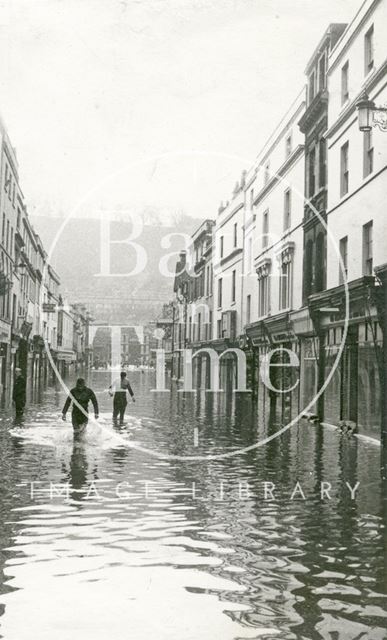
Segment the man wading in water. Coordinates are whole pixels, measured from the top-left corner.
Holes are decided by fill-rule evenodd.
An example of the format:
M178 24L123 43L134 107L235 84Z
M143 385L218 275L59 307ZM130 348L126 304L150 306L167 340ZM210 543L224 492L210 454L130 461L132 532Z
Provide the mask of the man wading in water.
M83 378L78 378L75 387L70 390L70 394L67 398L62 411L62 419L66 421L66 415L71 403L72 403L72 423L74 430L74 434L79 434L83 432L87 425L88 421L88 405L91 400L94 409L95 419L98 419L99 412L98 403L95 394L91 389L87 387Z
M15 368L15 380L13 390L13 401L15 405L16 414L16 418L21 418L23 415L24 409L26 402L26 381L22 374L21 368Z
M126 378L126 372L121 372L120 376L120 380L115 381L110 385L109 390L110 395L113 395L114 391L113 406L113 419L114 423L117 423L117 418L119 414L120 420L120 425L124 425L124 417L125 411L127 404L127 392L129 392L133 402L135 402L134 393L129 382Z

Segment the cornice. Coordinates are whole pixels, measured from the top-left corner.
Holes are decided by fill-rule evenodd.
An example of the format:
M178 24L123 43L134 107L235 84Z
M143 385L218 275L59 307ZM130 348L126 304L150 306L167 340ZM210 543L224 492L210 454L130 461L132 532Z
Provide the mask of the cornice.
M342 47L342 50L338 54L338 50L345 36L348 32L351 26L351 22L347 27L331 51L328 57L328 60L336 55L336 57L328 67L327 72L328 77L338 64L352 43L352 42L359 33L369 17L374 11L380 0L374 0L354 30L349 36L346 42ZM362 5L352 21L352 25L362 9Z
M368 94L387 73L387 58L377 70L365 79L359 92L347 105L340 113L337 119L328 127L325 136L328 139L334 135L343 124L356 110L356 104L365 90Z
M295 163L298 159L304 152L304 145L298 145L272 178L269 181L261 190L257 195L253 202L255 206L261 202L264 197L271 191L278 181L278 177L284 176L287 172Z
M244 207L244 202L241 202L225 217L225 219L218 223L217 226L218 229L224 226L238 211Z
M326 88L318 92L310 104L306 109L298 124L302 133L305 133L317 119L321 115L326 111L329 97Z

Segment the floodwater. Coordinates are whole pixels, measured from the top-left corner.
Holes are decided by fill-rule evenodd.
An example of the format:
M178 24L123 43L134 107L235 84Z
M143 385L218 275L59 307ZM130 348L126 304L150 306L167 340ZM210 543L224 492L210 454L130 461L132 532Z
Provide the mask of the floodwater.
M64 424L59 417L65 394L61 389L45 389L28 408L23 423L15 425L11 416L3 414L0 423L0 474L1 562L0 635L7 640L108 640L216 640L269 639L381 640L387 637L387 587L385 522L386 510L381 483L379 446L303 421L272 441L238 455L224 455L252 445L279 428L266 416L257 418L256 409L247 395L153 393L153 372L135 372L131 377L138 401L128 406L125 426L113 428L111 417L111 400L108 395L109 373L92 371L90 384L97 391L101 416L98 424L90 423L83 439L74 443L70 421ZM329 492L321 498L321 487Z

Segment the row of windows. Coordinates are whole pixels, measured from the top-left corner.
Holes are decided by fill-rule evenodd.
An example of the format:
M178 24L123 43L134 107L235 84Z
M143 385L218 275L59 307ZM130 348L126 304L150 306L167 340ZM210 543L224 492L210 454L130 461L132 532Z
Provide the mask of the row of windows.
M307 189L308 197L311 198L320 189L326 186L326 141L322 137L317 144L310 148L307 158L306 167L307 165Z
M237 248L238 240L238 227L237 223L234 223L233 228L232 234L233 248ZM224 256L224 238L223 234L220 238L220 258L222 259Z
M283 218L283 231L289 230L291 226L291 220L292 198L291 189L289 188L284 191ZM270 236L269 231L270 227L269 214L269 208L263 212L262 221L262 248L266 248L269 244L269 240Z
M365 34L364 39L364 76L368 75L374 68L374 27L372 25ZM349 77L350 71L349 62L347 59L341 70L341 104L344 105L348 101L350 96L349 81Z
M347 140L342 146L340 150L340 196L343 197L348 193L350 184L349 159L349 143ZM365 178L373 172L374 168L374 155L373 136L372 131L366 131L363 135L363 177Z
M14 229L10 222L6 217L5 213L3 213L2 224L2 228L1 241L2 245L12 258L13 257L14 239Z
M326 51L320 57L317 65L310 74L308 78L308 104L310 104L318 93L324 89L326 85ZM364 39L364 75L366 76L374 69L374 26L372 25L365 34ZM348 101L350 96L349 83L349 76L350 72L349 63L347 59L341 70L341 102L343 106Z
M283 310L291 308L292 304L292 284L293 278L292 261L288 261L283 263L280 268L279 289L279 309ZM364 275L373 275L373 222L372 220L363 226L363 248L362 252L363 272ZM268 314L270 310L270 277L268 275L258 280L258 316L262 317ZM340 240L340 253L345 273L340 266L340 271L339 280L342 284L344 280L344 272L346 277L348 270L348 237L346 236ZM223 278L218 279L218 308L222 308L223 298ZM231 300L235 303L236 287L236 271L233 269L231 283ZM248 295L246 301L246 322L248 325L251 321L251 295Z
M208 322L203 322L202 314L200 313L198 314L196 322L192 322L192 318L189 318L188 331L187 337L189 341L212 340L212 311L209 312Z
M212 295L213 291L213 267L212 262L206 266L204 270L189 283L184 283L184 284L179 293L190 300L195 300L198 298ZM51 291L55 294L57 287L54 287Z
M11 202L13 207L15 207L16 187L16 182L13 177L10 169L7 163L5 163L4 186L4 190L8 195L8 197Z
M372 220L362 226L362 271L363 275L373 275L373 222ZM340 255L342 262L342 266L339 267L339 281L341 285L344 281L344 277L347 278L348 270L348 236L341 238L339 243Z
M236 270L233 270L231 274L231 304L235 303L236 299ZM223 278L219 278L218 281L218 308L221 308L223 304Z
M326 85L326 51L320 57L318 63L316 67L310 74L308 80L308 104L310 104L318 93L324 89Z
M279 310L291 309L292 305L292 294L293 268L292 261L282 263L280 268L279 281ZM258 314L260 318L266 315L270 312L270 275L260 278L258 282ZM249 324L251 320L251 296L248 294L246 304L246 323Z
M282 263L280 268L279 281L279 309L289 309L292 305L292 282L293 276L292 261ZM269 282L270 278L269 275L262 278L258 281L258 311L260 317L266 315L269 311L270 306L269 293ZM223 298L223 278L218 279L218 308L222 308ZM251 320L251 295L248 295L246 301L246 323L249 324ZM235 302L236 271L232 271L231 290L231 301Z
M290 131L286 137L284 142L285 150L285 160L291 156L293 149L293 141L292 132ZM270 169L270 158L265 162L264 169L264 186L267 185L271 176ZM249 203L251 212L253 211L254 203L254 188L250 189Z

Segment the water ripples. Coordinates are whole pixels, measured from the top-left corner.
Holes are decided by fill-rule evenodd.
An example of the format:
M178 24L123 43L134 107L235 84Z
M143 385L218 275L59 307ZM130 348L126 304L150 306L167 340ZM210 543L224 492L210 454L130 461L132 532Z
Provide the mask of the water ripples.
M40 405L31 406L22 425L13 425L10 417L3 418L0 443L2 543L1 632L5 640L53 640L104 640L108 637L154 640L241 640L247 638L298 640L386 639L386 574L385 503L381 500L379 448L303 423L264 447L233 458L199 462L158 459L133 448L133 442L163 453L194 452L192 436L195 427L200 431L199 451L219 451L252 444L262 426L254 416L249 399L225 401L175 398L149 399L150 380L145 375L134 381L138 400L122 429L116 431L110 423L109 400L102 395L107 382L100 380L101 426L90 424L84 441L74 443L70 426L58 420L62 397L53 391L47 391ZM331 499L321 500L321 482L331 483ZM346 484L360 483L354 500ZM268 483L276 499L265 499ZM293 496L298 481L301 490Z

